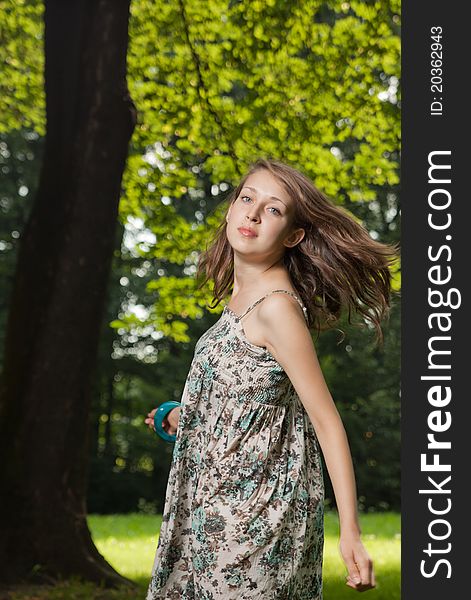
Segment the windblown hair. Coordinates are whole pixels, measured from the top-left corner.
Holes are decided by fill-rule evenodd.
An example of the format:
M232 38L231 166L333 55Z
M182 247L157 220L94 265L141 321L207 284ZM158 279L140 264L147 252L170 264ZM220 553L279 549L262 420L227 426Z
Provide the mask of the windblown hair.
M391 278L390 267L398 257L398 246L381 243L372 239L365 228L359 224L343 209L334 205L307 177L297 170L277 160L261 158L254 162L237 187L229 193L224 218L204 251L200 255L197 273L200 288L210 280L214 281L212 308L216 307L231 291L234 273L233 252L226 235L226 221L227 209L238 197L248 177L256 171L265 169L274 175L290 196L295 199L295 212L292 227L305 229L304 238L294 247L286 249L283 259L291 280L307 309L309 329L316 329L318 336L321 330L332 328L342 316L344 310L348 310L348 323L352 325L352 314L361 315L360 325L370 324L376 329L376 343L384 343L380 322L389 316L391 296Z

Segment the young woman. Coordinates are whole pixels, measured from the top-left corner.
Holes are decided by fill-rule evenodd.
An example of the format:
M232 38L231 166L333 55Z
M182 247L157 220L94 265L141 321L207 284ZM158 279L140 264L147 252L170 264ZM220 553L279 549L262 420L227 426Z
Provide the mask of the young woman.
M388 314L390 298L390 267L398 249L375 241L345 211L333 205L301 172L279 161L259 159L229 196L226 214L209 248L201 255L197 274L213 281L215 306L233 290L220 318L198 341L179 407L173 409L162 421L164 430L176 437L161 529L147 600L178 598L201 600L322 600L324 489L320 449L331 478L340 520L339 550L349 572L345 584L361 592L376 586L372 561L361 541L354 472L346 433L320 368L310 329L319 331L335 323L344 309L358 314L376 329L378 341L382 339L380 322ZM152 427L156 408L145 421Z

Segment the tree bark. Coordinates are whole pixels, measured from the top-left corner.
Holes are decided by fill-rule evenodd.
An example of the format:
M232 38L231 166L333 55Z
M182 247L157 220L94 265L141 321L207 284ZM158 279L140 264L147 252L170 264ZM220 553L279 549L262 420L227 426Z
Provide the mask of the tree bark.
M130 0L45 0L45 71L47 126L45 150L37 196L21 239L6 336L5 364L0 385L0 576L3 581L44 580L51 577L76 575L109 585L127 582L105 560L93 544L86 520L87 465L91 385L114 245L122 177L130 140L137 118L126 84L126 62Z

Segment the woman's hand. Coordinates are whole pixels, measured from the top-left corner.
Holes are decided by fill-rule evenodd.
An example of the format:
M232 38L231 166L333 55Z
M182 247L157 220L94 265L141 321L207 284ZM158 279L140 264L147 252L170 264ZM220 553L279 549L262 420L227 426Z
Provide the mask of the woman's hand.
M180 407L175 407L169 412L163 420L162 425L163 429L170 435L175 435L177 431L179 420L180 411Z
M340 552L348 571L346 581L346 585L360 592L374 588L376 584L372 561L362 543L359 534L341 534L340 538L339 547Z
M154 408L153 410L149 412L146 419L145 418L145 423L148 425L149 429L153 430L155 433L154 418L155 414L157 410L157 408Z
M180 407L174 407L166 416L162 422L162 426L165 431L170 435L174 435L176 433L178 426L180 410ZM156 408L149 412L145 421L149 428L155 432L154 419L157 408Z

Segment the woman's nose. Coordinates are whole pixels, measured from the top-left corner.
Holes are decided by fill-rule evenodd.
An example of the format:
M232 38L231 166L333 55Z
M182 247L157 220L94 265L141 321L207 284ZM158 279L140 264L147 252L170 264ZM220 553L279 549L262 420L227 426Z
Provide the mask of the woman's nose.
M245 216L250 220L258 220L258 215L256 211L251 211L250 213Z

